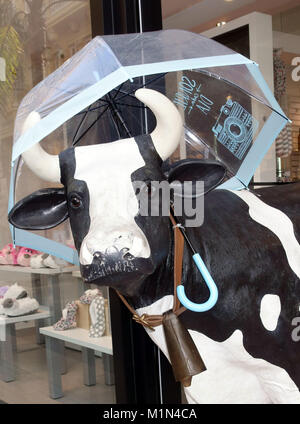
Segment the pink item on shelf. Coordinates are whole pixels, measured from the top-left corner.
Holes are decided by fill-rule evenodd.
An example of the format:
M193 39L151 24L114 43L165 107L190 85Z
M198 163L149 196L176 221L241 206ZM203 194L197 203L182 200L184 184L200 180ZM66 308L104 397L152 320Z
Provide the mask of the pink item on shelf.
M17 258L17 264L21 266L28 267L30 266L30 261L32 256L40 253L39 251L32 249L24 247L21 247L21 248L19 251Z
M6 244L0 252L0 264L5 265L16 265L17 263L17 257L20 250L20 246L16 246L15 249L11 243L7 244L7 246Z

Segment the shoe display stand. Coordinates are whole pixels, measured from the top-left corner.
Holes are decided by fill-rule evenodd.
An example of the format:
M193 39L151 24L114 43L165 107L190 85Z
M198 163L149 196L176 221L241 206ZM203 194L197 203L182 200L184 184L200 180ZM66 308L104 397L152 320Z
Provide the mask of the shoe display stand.
M92 338L88 336L88 330L77 328L61 331L56 331L51 327L40 328L40 332L45 336L48 369L49 389L49 396L54 399L63 397L61 373L61 361L60 342L67 342L81 347L82 352L83 372L83 381L86 386L91 386L96 384L95 352L102 352L102 356L104 364L105 376L105 383L108 385L114 385L114 376L112 356L112 341L111 336L105 336L97 338Z
M39 328L47 323L52 325L61 318L62 311L59 282L59 275L69 273L79 268L72 266L56 269L47 268L33 269L29 267L16 266L12 265L0 265L0 276L2 271L7 272L31 275L32 289L34 296L40 304L39 311L36 313L11 318L1 317L0 322L0 378L6 382L15 380L15 364L16 342L16 336L15 323L22 322L35 321L36 333L36 342L41 345L44 341L44 336L39 332ZM43 305L43 299L41 279L42 275L47 283L48 296L47 297L47 305ZM63 342L56 346L63 358L64 350ZM65 365L63 360L61 360L60 372L65 372Z
M36 313L21 316L13 317L0 317L0 379L5 382L10 382L15 380L15 366L16 344L16 333L15 324L21 322L25 322L33 320L37 322L51 317L50 313L49 308L41 305Z
M65 373L66 368L62 364L62 357L64 358L61 348L62 344L64 345L71 346L77 350L81 350L82 354L83 372L83 381L86 386L91 386L96 384L96 380L95 355L102 357L104 369L105 380L105 384L110 385L114 385L114 375L112 343L112 339L110 335L97 338L93 338L89 337L89 331L81 328L76 328L60 331L54 330L52 326L40 328L40 334L45 338L48 370L49 392L49 396L54 399L63 397L62 382L61 375ZM88 289L91 288L91 285L84 283L78 268L74 268L71 275L77 279L78 283L78 298Z

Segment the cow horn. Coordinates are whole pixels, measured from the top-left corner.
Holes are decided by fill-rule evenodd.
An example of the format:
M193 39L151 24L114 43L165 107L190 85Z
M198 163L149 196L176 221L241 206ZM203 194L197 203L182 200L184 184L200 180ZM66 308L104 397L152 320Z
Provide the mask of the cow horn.
M154 90L142 88L135 92L135 96L142 102L148 106L154 114L157 122L156 127L151 134L152 139L155 147L162 160L166 160L176 150L181 138L183 127L182 119L179 112L173 103L164 95Z
M53 155L49 154L41 147L39 143L37 143L26 151L22 153L22 157L28 167L38 176L42 179L52 182L60 182L60 173L59 158L57 155ZM22 134L24 133L41 120L40 116L38 112L33 111L29 114L24 123L22 129Z

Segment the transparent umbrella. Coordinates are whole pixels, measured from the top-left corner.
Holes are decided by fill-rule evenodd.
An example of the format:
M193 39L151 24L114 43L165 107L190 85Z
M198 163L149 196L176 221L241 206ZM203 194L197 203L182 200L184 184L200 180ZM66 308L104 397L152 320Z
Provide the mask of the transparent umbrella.
M153 116L134 96L135 90L143 86L160 91L173 101L180 111L184 122L184 135L179 147L169 161L193 157L216 158L226 166L230 178L223 184L222 188L239 189L247 186L261 160L278 134L288 121L262 76L257 64L210 39L190 32L175 30L97 37L29 92L20 104L16 117L13 149L9 209L21 198L33 191L51 185L40 180L22 163L21 154L39 141L48 152L55 154L69 146L102 143L150 132L155 124ZM68 223L64 223L54 229L32 233L12 227L12 235L15 243L50 253L74 263L78 261L76 252L72 247L72 238ZM25 132L22 129L27 116L34 111L40 114L41 120Z

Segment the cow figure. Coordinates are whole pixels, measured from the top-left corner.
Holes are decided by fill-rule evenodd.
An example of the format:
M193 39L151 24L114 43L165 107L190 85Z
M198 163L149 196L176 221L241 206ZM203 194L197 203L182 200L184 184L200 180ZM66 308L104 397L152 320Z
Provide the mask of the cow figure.
M47 154L38 144L23 154L24 161L39 177L52 182L61 182L64 187L39 190L16 204L9 216L10 223L22 229L42 229L54 227L69 217L76 247L79 253L81 271L85 282L110 286L120 291L139 314L160 315L173 307L173 231L168 216L143 216L140 212L134 181L143 181L146 195L150 197L158 195L151 190L151 181L205 181L204 222L201 227L187 228L188 237L203 259L218 287L220 299L211 310L201 313L186 311L179 317L190 333L208 369L193 378L192 385L184 390L190 403L300 403L300 351L295 324L299 316L300 292L299 282L300 270L300 197L298 184L260 189L254 193L248 190L234 191L216 188L223 179L225 170L221 163L199 160L181 161L174 165L167 175L162 171L162 164L175 150L181 138L182 120L176 108L165 96L152 90L140 89L135 95L154 112L157 122L155 130L149 135L119 140L112 143L70 148L55 156ZM188 298L197 303L204 302L209 294L187 248L184 252L182 278ZM146 332L168 357L162 325ZM26 121L24 131L40 119L38 113L32 112ZM186 216L179 218L184 224Z

